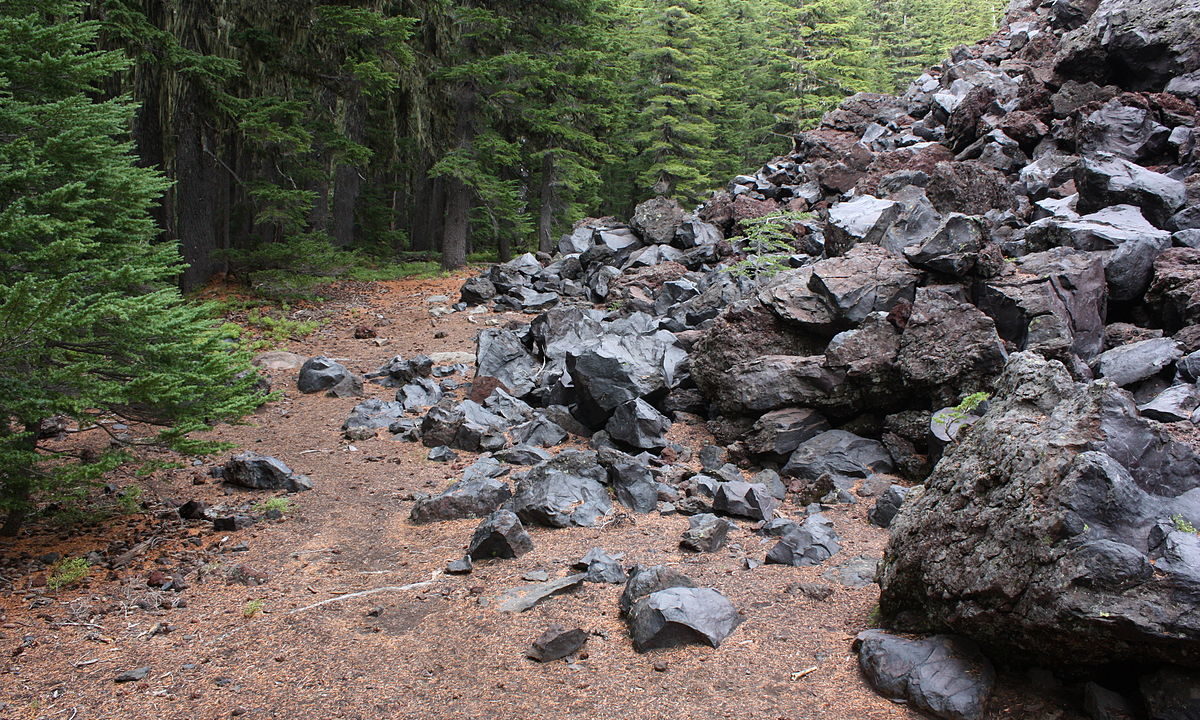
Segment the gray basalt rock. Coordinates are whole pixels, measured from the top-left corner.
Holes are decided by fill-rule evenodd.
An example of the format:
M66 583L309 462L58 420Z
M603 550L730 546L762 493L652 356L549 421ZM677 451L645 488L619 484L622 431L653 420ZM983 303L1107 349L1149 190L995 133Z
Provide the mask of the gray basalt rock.
M324 356L318 356L308 359L301 368L298 379L298 389L303 393L309 394L324 391L335 397L362 396L362 379L352 373L341 364Z
M370 398L355 406L350 415L344 422L342 426L342 431L359 430L372 430L389 426L392 422L403 417L405 408L402 403L383 401L376 398Z
M950 213L929 238L912 247L905 249L904 255L913 265L935 271L960 277L964 276L973 269L979 252L986 241L981 221L977 218L957 213Z
M1083 158L1077 169L1076 182L1079 192L1077 211L1084 215L1095 212L1109 206L1125 204L1141 207L1144 217L1157 227L1165 228L1169 219L1186 201L1185 187L1182 182L1152 171L1130 162L1110 155L1099 154L1095 156Z
M1142 696L1151 717L1157 720L1194 720L1200 716L1200 693L1196 692L1200 685L1200 673L1187 671L1177 667L1165 666L1141 678L1139 684Z
M627 614L638 600L657 591L675 587L688 588L696 587L694 583L690 578L667 566L662 565L648 566L636 565L631 571L619 601L622 614Z
M1119 346L1103 352L1093 360L1092 366L1097 375L1120 386L1128 386L1151 377L1161 372L1183 356L1177 342L1169 338L1156 338Z
M648 513L657 509L658 495L658 488L652 472L642 461L618 450L608 448L599 452L599 462L608 471L608 481L614 492L616 499L625 506L639 513Z
M672 422L646 401L638 398L620 405L616 408L606 426L606 430L613 439L639 449L650 449L661 448L667 445L666 434Z
M1104 322L1107 310L1107 285L1102 258L1097 254L1066 248L1055 249L1021 257L1001 276L976 282L973 288L973 303L994 320L1000 337L1013 343L1021 350L1034 350L1053 357L1063 357L1069 352L1087 360L1102 351Z
M563 625L553 624L535 640L526 654L529 658L539 662L549 662L560 659L577 652L585 645L588 638L588 632L578 628L568 630Z
M490 515L476 528L468 546L467 555L475 561L489 558L514 558L533 550L533 543L516 514L507 510L498 510Z
M830 428L827 420L817 411L807 408L786 408L765 413L756 420L750 434L746 438L746 446L753 454L781 457L788 456L803 442Z
M859 243L878 245L882 240L889 226L900 215L902 208L900 204L894 201L881 199L868 195L864 195L852 200L835 204L828 210L828 222L826 234L826 250L831 255L841 255Z
M673 587L649 594L636 602L629 613L629 623L635 649L639 652L690 644L706 644L716 648L729 636L744 619L728 599L718 591L710 588Z
M234 456L224 464L222 476L225 482L243 487L254 489L279 490L294 492L309 490L313 487L311 481L307 476L297 474L281 461L275 458L252 452L244 452Z
M892 256L883 248L871 245L859 245L848 251L844 256L821 261L813 265L809 288L826 302L836 323L846 326L856 325L874 311L889 311L900 301L913 301L920 272L902 260Z
M839 537L834 530L832 521L819 513L809 517L803 524L788 530L766 555L766 562L800 567L818 565L840 551Z
M624 584L627 580L627 572L620 562L623 557L622 552L614 556L609 554L601 548L592 548L577 562L573 565L574 569L585 571L587 582L611 584Z
M498 461L492 458L481 458L465 471L462 478L438 495L417 501L410 514L410 519L416 523L423 523L486 516L496 510L513 495L509 486L499 478L508 472Z
M678 201L662 197L657 197L639 204L635 209L631 219L631 224L642 236L645 242L655 244L666 244L672 241L685 219L685 213Z
M899 510L910 491L910 488L898 485L891 485L878 499L873 507L868 513L868 521L872 524L882 528L887 528Z
M725 514L761 521L770 521L779 502L765 485L741 481L719 482L714 495L714 507L716 511Z
M528 393L537 385L537 375L543 364L533 356L514 332L503 329L487 329L480 332L477 341L477 377L494 377L502 383L509 393L519 397Z
M1140 418L1129 396L1109 382L1074 383L1063 365L1030 353L1014 354L998 381L988 412L945 453L919 495L906 500L891 524L891 538L879 571L883 620L898 630L931 629L963 634L996 651L1028 661L1082 665L1116 662L1154 663L1162 661L1200 667L1200 623L1188 598L1200 597L1200 577L1174 558L1187 557L1186 545L1171 541L1171 518L1200 516L1200 458L1193 448L1172 440L1160 425Z
M1163 252L1154 262L1154 275L1146 294L1146 303L1161 316L1164 329L1172 332L1182 327L1200 322L1200 249L1186 248L1172 248Z
M724 545L731 523L710 513L703 513L692 516L688 519L689 527L683 534L680 544L682 548L700 553L710 553L718 550Z
M512 502L513 510L525 521L551 527L591 526L613 509L604 485L608 474L596 461L595 454L569 450L561 453L552 460L534 466L518 483Z
M830 474L839 485L851 486L854 479L865 478L876 473L888 473L894 469L893 460L882 443L839 429L826 431L802 443L792 454L780 473L786 477L794 477L806 480L814 480L824 474Z
M946 720L979 720L983 718L995 683L995 672L991 664L970 641L963 638L940 635L918 640L904 638L879 630L867 630L857 635L854 645L859 655L859 664L871 685L882 695L894 700L911 702L916 708Z
M936 400L950 402L964 395L987 389L993 379L1003 367L1007 354L993 320L971 304L958 301L946 293L928 288L920 288L899 342L895 363L903 382L881 388L881 392L897 394L897 386L932 389Z
M1084 25L1063 37L1055 58L1055 69L1059 76L1081 81L1093 81L1099 84L1115 83L1131 90L1161 91L1172 78L1200 69L1200 50L1196 46L1194 29L1200 25L1200 5L1172 0L1102 0Z

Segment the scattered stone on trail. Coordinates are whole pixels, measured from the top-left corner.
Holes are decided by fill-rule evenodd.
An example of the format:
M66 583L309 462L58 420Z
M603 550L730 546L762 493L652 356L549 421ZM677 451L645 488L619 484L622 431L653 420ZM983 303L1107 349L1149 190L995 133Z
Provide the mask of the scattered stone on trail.
M309 394L328 390L330 396L337 397L362 396L362 380L342 365L324 356L317 356L306 361L301 368L298 379L298 389L303 393Z
M490 515L476 528L468 546L467 555L475 561L489 558L516 558L533 549L533 543L516 514L506 510L498 510Z
M839 538L834 530L832 521L823 515L818 513L809 517L804 523L786 532L766 556L766 563L785 564L799 567L818 565L835 554L840 550Z
M995 672L991 664L970 641L963 638L940 635L920 640L910 640L879 630L866 630L857 636L854 644L859 656L859 664L871 685L883 696L894 700L911 702L917 709L947 720L982 720L995 682Z
M683 534L679 545L685 549L701 553L709 553L714 552L724 546L728 532L731 526L729 522L712 514L704 513L689 517L689 527Z
M436 462L448 462L457 459L459 455L445 445L432 448L427 455L428 460Z
M611 556L601 548L591 548L582 559L573 565L573 569L586 571L587 582L613 584L622 584L626 582L627 574L620 561L624 554L619 553L615 556Z
M235 532L250 526L256 524L257 519L251 516L243 514L238 514L229 516L211 518L214 531L219 532Z
M405 406L399 402L383 401L377 398L370 398L356 405L342 426L342 431L357 431L361 430L370 432L376 429L387 427L397 420L404 418Z
M446 572L453 575L470 574L473 570L473 562L470 555L465 555L464 557L449 562L446 567Z
M476 517L484 517L492 513L513 496L508 484L499 479L508 470L493 458L483 457L465 470L461 479L438 495L415 502L410 514L410 520L418 524Z
M596 461L595 453L566 450L551 460L535 465L518 483L511 507L524 521L550 527L592 526L602 517L611 513L612 506L603 484L607 479L607 472Z
M582 649L588 638L588 632L578 628L569 630L558 624L553 624L536 639L526 654L529 658L539 662L549 662L563 658L575 653Z
M762 521L770 521L779 502L764 485L742 481L719 482L714 497L714 510L720 513Z
M227 483L253 489L282 490L289 492L297 492L312 489L312 483L307 476L297 474L281 461L275 458L252 452L244 452L234 456L224 464L222 477Z
M879 497L876 503L868 513L867 518L870 523L882 528L887 528L899 510L910 491L910 488L893 484Z
M552 459L553 455L541 448L520 444L493 453L492 457L501 462L513 465L531 466Z
M619 601L619 606L622 614L628 614L630 610L638 600L652 593L669 588L679 587L692 588L696 587L694 582L686 576L670 567L662 565L650 566L635 565L631 570L626 584Z
M194 500L190 500L176 508L180 519L191 520L208 520L207 512L208 508L202 501Z
M543 600L557 594L572 592L579 589L587 578L587 573L578 573L559 579L541 583L520 586L506 591L501 595L499 608L500 612L523 612L530 609Z
M143 680L148 676L151 670L150 666L145 666L134 669L125 671L114 677L114 682L119 683L134 682Z
M302 367L307 360L305 356L283 351L268 351L255 356L252 361L252 365L268 370L296 370Z
M672 587L651 593L636 601L629 613L628 620L635 649L640 652L661 648L667 648L690 644L707 644L715 648L736 629L744 619L729 600L714 588Z
M837 582L845 587L859 588L868 586L874 583L878 563L879 559L865 556L860 556L850 560L843 564L826 570L822 575L824 579Z

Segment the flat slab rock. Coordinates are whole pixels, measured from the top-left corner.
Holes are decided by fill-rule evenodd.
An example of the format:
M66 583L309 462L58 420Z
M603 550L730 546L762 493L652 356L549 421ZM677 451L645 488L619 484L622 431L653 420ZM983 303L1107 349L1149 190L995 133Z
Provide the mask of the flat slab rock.
M918 640L908 639L879 630L867 630L857 636L854 645L858 652L860 667L875 690L888 699L911 702L918 709L947 720L978 720L983 717L995 682L995 672L991 664L971 642L959 637L940 635Z
M504 612L523 612L530 609L543 600L557 594L575 591L582 586L587 577L587 573L578 573L558 579L540 583L519 586L504 592L500 599L499 611Z
M631 609L628 619L635 649L639 652L660 648L666 648L689 644L706 644L716 648L729 636L744 619L728 599L715 589L674 587L652 593L638 600Z
M306 476L295 473L288 466L278 459L252 452L245 452L232 457L223 467L223 478L228 483L252 489L283 490L295 492L313 489L311 480Z

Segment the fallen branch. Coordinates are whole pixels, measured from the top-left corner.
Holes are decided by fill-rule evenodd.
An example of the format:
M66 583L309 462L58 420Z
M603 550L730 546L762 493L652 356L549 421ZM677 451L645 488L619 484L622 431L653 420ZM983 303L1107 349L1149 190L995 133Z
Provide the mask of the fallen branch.
M385 592L404 592L432 585L441 573L440 569L434 572L429 580L401 586L387 586L363 591L346 593L299 608L289 611L285 614L290 615L314 609L338 601L357 598Z
M801 679L814 672L818 669L818 666L814 666L803 670L791 673L789 678L793 681Z

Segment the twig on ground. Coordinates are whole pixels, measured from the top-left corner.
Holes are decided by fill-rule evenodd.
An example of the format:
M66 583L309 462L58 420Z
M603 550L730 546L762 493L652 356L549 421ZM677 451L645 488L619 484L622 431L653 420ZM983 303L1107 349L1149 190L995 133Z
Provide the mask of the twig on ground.
M791 673L789 678L793 681L795 681L803 678L819 669L818 666L813 666L803 670Z
M385 592L400 592L413 590L433 584L441 573L440 569L434 572L429 580L401 586L388 586L356 592L347 593L299 608L291 610L284 614L290 615L314 609L338 601L362 597Z

